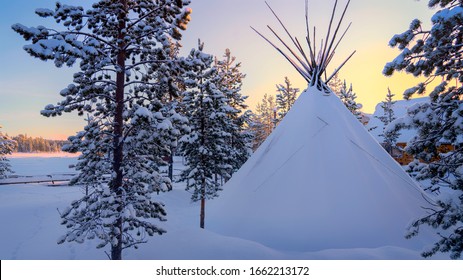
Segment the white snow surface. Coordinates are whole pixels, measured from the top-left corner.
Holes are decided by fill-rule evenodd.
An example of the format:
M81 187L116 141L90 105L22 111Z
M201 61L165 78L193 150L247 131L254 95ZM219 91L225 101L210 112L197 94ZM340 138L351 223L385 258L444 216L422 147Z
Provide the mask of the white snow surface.
M339 110L332 96L309 96L310 92L302 95L295 108L263 146L225 187L220 197L206 203L206 229L199 229L199 205L190 201L190 195L183 184L176 184L173 191L152 196L154 200L163 202L167 211L167 222L154 222L168 231L165 235L151 237L137 249L124 250L122 259L323 259L420 259L421 242L426 243L423 235L406 241L403 236L407 221L422 214L416 207L424 204L420 193L409 178L400 173L397 166L386 160L386 167L380 164L363 150L384 160L374 145L359 146L343 139L349 137L358 144L363 145L364 134L357 135L358 128L344 127L351 122L330 116L329 112ZM0 186L0 260L30 259L107 259L105 252L109 252L109 248L96 249L97 242L87 240L84 244L71 243L57 244L57 240L63 235L66 229L60 223L59 212L83 195L82 187L61 185L51 186L47 183ZM37 154L32 157L17 155L10 157L11 165L18 175L44 175L74 171L67 166L77 163L75 157ZM183 168L181 158L176 158L174 165L175 175ZM346 149L351 159L343 159L342 149ZM330 128L341 129L346 135L340 135ZM306 102L319 100L326 102L318 105ZM315 124L315 131L310 133L305 130ZM330 147L334 151L326 152L323 147ZM397 179L388 173L398 172ZM381 182L385 178L391 180L388 184ZM434 257L448 259L444 254ZM305 118L315 114L317 119ZM293 128L299 132L295 135L291 132ZM355 179L349 175L356 172ZM377 178L379 172L384 178ZM337 148L328 145L341 145Z
M311 252L325 250L350 250L357 248L399 247L411 250L421 250L435 240L423 227L419 236L408 240L403 237L411 221L426 214L422 207L429 207L428 198L419 187L368 133L360 122L351 114L334 94L326 95L314 88L310 88L301 95L285 118L245 164L224 187L221 197L211 202L207 209L208 220L206 224L210 230L229 236L253 241L273 249L283 251Z
M40 180L42 177L59 178L63 175L71 175L77 172L69 165L74 165L77 161L78 154L74 154L63 152L59 152L57 153L14 153L7 156L10 162L12 169L15 173L11 174L12 178L8 181L33 181L35 178Z

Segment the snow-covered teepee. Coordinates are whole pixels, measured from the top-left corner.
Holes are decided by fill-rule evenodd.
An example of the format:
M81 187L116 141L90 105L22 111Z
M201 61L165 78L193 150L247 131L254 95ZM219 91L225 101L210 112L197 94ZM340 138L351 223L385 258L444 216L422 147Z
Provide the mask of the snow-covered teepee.
M303 92L287 115L273 132L252 156L224 187L221 197L211 203L208 212L208 228L225 235L251 240L275 249L302 252L330 249L397 247L419 251L432 241L432 234L421 233L419 237L408 240L404 236L411 221L424 215L430 201L417 185L371 136L362 125L346 108L326 84L330 77L325 76L325 71L339 43L336 39L348 2L338 23L333 29L330 22L327 37L317 55L309 31L309 26L307 18L307 35L308 51L304 51L298 40L292 36L278 19L296 47L298 55L272 30L275 35L285 46L291 55L286 54L267 39L297 70L307 81L310 87ZM336 4L330 21L334 21Z

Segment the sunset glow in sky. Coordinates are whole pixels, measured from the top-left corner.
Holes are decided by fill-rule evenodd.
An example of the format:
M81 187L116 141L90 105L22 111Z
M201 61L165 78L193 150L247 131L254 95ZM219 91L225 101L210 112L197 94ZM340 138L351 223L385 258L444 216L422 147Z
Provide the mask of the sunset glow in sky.
M64 139L83 128L84 120L73 113L54 118L46 118L39 114L46 104L59 102L60 98L59 91L72 82L72 75L77 69L56 69L52 62L44 62L29 56L21 47L27 43L10 28L13 23L21 23L27 26L51 25L50 21L40 18L33 12L37 8L53 8L56 0L16 0L3 2L0 12L0 34L2 39L0 57L2 64L0 76L0 123L3 132L10 135L25 134L52 139ZM242 65L242 72L247 75L243 88L243 94L249 96L248 103L253 110L265 93L275 94L275 84L283 82L286 75L296 88L306 89L306 82L283 58L249 27L252 26L265 34L271 36L265 25L270 25L284 35L278 23L266 6L263 0L192 0L192 19L182 41L184 55L197 45L198 37L205 43L205 51L218 57L222 56L227 47ZM340 73L340 77L351 83L365 112L372 113L375 105L384 99L389 86L397 99L401 99L404 90L416 84L418 80L403 74L387 78L382 75L383 66L399 54L398 50L388 47L388 43L393 35L405 31L414 18L421 19L428 27L431 15L435 12L427 7L428 0L352 0L344 21L344 27L352 21L351 28L341 44L328 72L331 72L353 51L358 51ZM301 38L305 37L304 0L267 0L287 26L294 36ZM309 0L311 26L316 25L318 34L325 34L334 0ZM60 2L88 7L94 0L63 0ZM339 5L344 6L347 0L340 0Z

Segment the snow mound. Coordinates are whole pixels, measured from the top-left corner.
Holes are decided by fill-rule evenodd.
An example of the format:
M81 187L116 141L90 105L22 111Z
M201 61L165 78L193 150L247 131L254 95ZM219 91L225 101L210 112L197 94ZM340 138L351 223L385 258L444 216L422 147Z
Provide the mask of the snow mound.
M363 126L344 106L334 94L325 95L315 88L310 88L301 95L285 118L268 138L225 186L221 197L210 202L206 215L206 227L220 234L255 241L273 249L305 252L337 249L360 248L399 247L412 250L419 250L434 240L429 232L421 232L419 236L408 240L404 238L409 222L425 215L424 207L430 207L429 200L419 187L367 132Z

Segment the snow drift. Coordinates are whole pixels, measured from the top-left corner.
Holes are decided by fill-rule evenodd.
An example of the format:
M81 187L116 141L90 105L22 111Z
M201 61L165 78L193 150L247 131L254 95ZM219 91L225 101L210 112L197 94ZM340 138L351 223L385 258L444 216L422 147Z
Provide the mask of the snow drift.
M275 249L302 252L335 249L360 248L375 248L387 246L395 246L420 251L423 246L432 242L431 234L424 232L408 241L404 236L410 222L425 215L424 207L430 207L429 199L420 188L383 149L364 128L360 122L351 114L334 94L325 94L312 86L301 95L285 118L252 156L224 187L221 197L211 202L206 214L206 228L225 235L251 240Z

